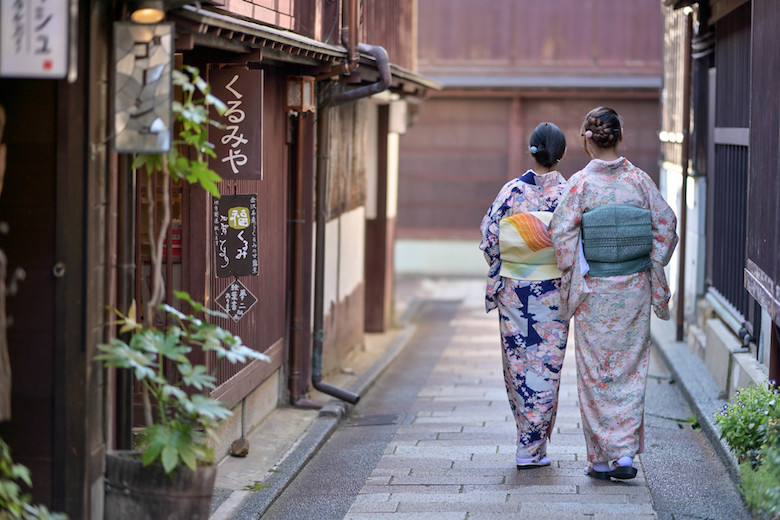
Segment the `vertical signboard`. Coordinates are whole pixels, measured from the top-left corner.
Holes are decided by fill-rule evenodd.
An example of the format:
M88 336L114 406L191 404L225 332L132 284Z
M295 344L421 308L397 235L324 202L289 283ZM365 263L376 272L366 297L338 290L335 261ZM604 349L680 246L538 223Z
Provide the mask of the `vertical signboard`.
M139 24L117 21L114 25L114 149L120 153L161 153L169 151L171 146L172 110L173 24Z
M242 180L262 180L262 114L263 92L263 70L227 69L214 69L209 71L209 81L213 94L227 105L229 109L221 116L211 107L211 118L221 123L223 128L210 128L210 140L215 146L216 158L210 158L210 167L225 180L235 179Z
M243 276L258 275L259 268L257 205L257 194L245 194L243 195L224 195L220 198L213 199L213 217L215 260L215 272L217 277Z
M48 78L57 79L66 77L68 70L68 52L70 47L68 39L69 13L70 2L66 0L0 0L0 76L34 78Z

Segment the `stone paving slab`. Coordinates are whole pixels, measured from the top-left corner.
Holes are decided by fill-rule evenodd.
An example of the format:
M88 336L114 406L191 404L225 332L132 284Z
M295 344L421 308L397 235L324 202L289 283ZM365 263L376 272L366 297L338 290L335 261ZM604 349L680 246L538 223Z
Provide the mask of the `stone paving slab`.
M572 341L565 359L556 429L547 452L553 460L552 466L518 471L515 466L515 425L507 399L501 367L499 330L496 315L485 315L480 308L461 307L451 326L455 329L451 339L409 411L345 518L352 520L389 518L396 520L433 518L437 520L490 518L565 519L655 518L651 495L638 457L638 478L624 482L597 481L583 474L586 456L577 397Z

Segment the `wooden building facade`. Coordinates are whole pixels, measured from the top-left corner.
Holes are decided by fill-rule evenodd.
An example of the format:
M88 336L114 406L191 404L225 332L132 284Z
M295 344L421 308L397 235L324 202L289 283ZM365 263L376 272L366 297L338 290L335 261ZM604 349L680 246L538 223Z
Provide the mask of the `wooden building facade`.
M444 85L441 91L433 92L402 141L399 201L398 270L483 274L486 268L477 247L480 219L503 184L525 172L532 164L527 151L529 136L539 122L549 121L559 125L567 137L568 151L559 168L566 178L588 163L580 142L580 126L587 111L603 104L615 108L625 121L624 155L658 180L658 164L659 97L661 82L661 9L655 0L616 2L570 0L539 2L520 0L499 0L483 3L460 0L419 0L419 70ZM472 260L449 268L446 259L453 257ZM642 20L642 31L636 31L636 20ZM440 243L442 255L431 251ZM450 255L454 246L461 254Z
M682 257L677 267L676 299L678 339L684 339L704 360L725 395L730 396L740 387L780 375L780 358L778 338L778 264L777 227L780 217L777 208L779 166L776 144L780 134L777 96L772 86L777 80L775 46L770 35L780 16L778 3L764 0L717 0L701 1L667 0L664 4L666 38L664 48L664 102L662 108L662 177L682 219ZM680 134L684 139L669 138Z
M395 193L399 134L406 130L407 106L415 106L437 84L415 73L416 1L362 3L356 0L309 2L263 0L217 0L206 2L169 2L165 23L174 23L174 66L195 65L214 88L225 76L244 87L242 131L255 136L245 144L260 161L252 176L224 174L217 200L198 187L173 184L170 208L174 219L165 242L165 280L168 298L179 288L218 310L234 287L254 300L219 323L272 360L236 366L200 359L216 372L219 385L212 396L236 405L234 416L223 424L214 451L219 459L242 433L242 414L249 428L278 404L318 406L307 397L349 354L362 346L364 330L382 330L390 325ZM124 310L148 293L147 205L160 208L160 188L131 169L131 156L112 149L112 106L114 22L128 20L131 3L78 1L71 23L72 68L67 78L0 77L0 103L8 115L0 135L7 146L7 165L0 207L0 218L10 230L1 240L10 273L21 267L27 275L7 302L7 315L13 318L7 332L11 375L11 415L0 418L0 435L13 449L14 460L31 468L34 499L79 519L102 519L104 453L131 446L130 429L137 421L132 384L93 360L99 345L116 335L107 306ZM229 272L221 264L215 219L221 203L243 196L257 213L255 265L249 271ZM310 80L314 95L312 107L291 107L290 81ZM322 390L345 399L356 397L326 385ZM220 154L213 165L222 167L231 160Z

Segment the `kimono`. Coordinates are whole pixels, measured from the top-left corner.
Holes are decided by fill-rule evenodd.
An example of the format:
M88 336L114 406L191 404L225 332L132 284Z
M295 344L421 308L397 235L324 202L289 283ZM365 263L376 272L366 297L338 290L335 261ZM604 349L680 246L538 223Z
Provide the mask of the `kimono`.
M562 272L561 311L564 320L573 314L579 401L589 461L612 461L624 456L633 457L643 451L643 431L644 404L650 345L650 308L662 319L669 319L668 303L670 295L663 268L668 263L677 243L676 217L648 175L623 157L610 162L595 159L570 178L568 187L553 216L550 227L558 265ZM609 204L628 204L650 210L652 229L651 268L632 274L602 277L588 276L586 262L582 254L581 229L582 214L594 208Z
M503 218L526 212L553 212L566 185L565 180L556 170L539 176L530 170L523 175L507 183L500 191L481 223L482 240L480 246L489 265L485 300L487 313L498 307L502 350L502 360L505 383L509 400L517 425L517 457L532 458L546 455L546 443L552 431L557 407L559 382L568 332L568 321L559 319L558 313L560 278L540 280L523 280L501 276L501 260L499 252L499 223ZM552 250L549 252L552 266L558 274ZM549 237L549 232L545 224L543 231Z

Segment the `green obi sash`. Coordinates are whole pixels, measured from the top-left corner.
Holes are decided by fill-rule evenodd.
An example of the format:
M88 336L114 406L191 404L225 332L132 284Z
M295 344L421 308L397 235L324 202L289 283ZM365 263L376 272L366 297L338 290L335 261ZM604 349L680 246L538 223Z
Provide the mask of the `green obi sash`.
M499 221L499 251L501 261L500 276L509 278L536 281L555 279L561 277L561 271L557 268L556 259L548 226L552 218L552 212L539 211L519 213L503 219Z
M588 276L605 277L632 274L652 267L650 256L653 238L650 210L627 204L602 205L583 214L581 223L583 252L590 268Z

